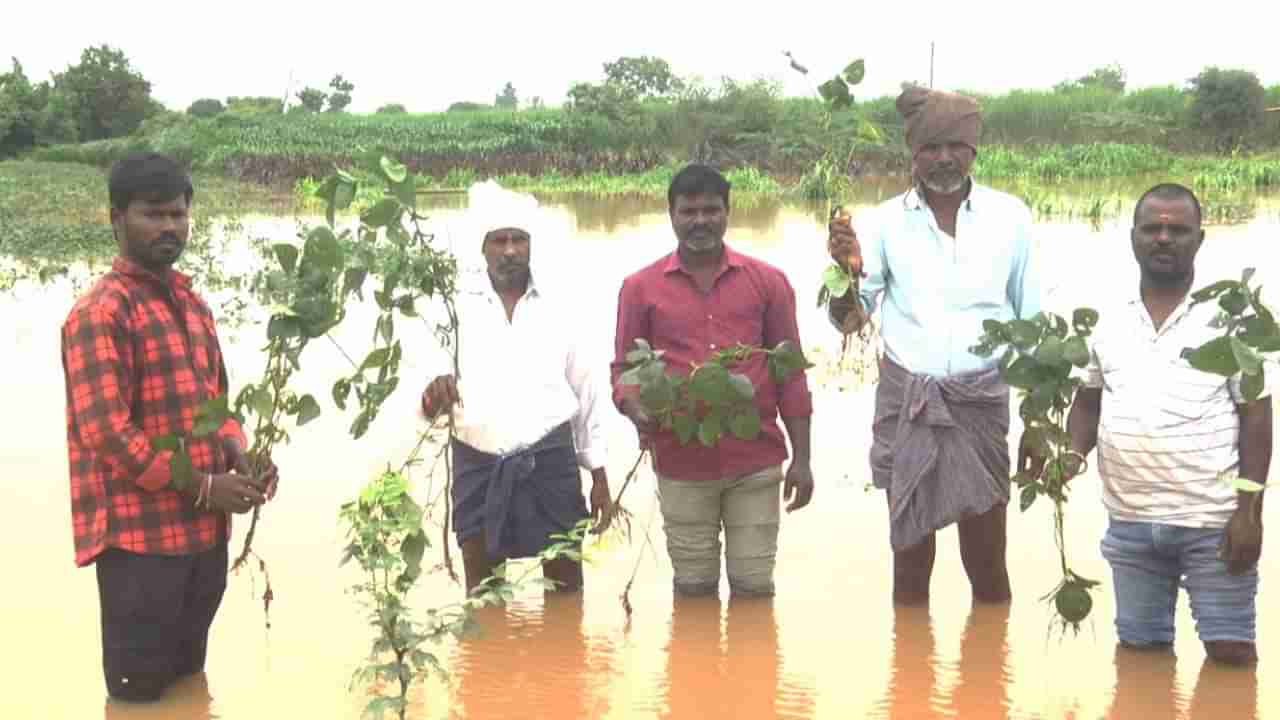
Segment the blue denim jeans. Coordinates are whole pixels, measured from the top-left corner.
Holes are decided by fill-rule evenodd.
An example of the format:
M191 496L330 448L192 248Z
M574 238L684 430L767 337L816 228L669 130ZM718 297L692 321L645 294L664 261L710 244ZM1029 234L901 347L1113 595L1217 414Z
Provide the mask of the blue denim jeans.
M1186 588L1201 642L1228 641L1255 642L1257 566L1240 575L1231 575L1217 553L1225 528L1193 528L1113 519L1101 543L1101 551L1112 567L1117 609L1116 627L1119 640L1134 647L1173 643L1176 600L1179 587Z

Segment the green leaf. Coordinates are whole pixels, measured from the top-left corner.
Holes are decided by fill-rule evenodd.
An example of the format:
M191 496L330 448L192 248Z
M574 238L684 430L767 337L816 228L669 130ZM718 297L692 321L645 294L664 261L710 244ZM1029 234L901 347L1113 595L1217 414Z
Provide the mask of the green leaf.
M1087 336L1091 330L1095 327L1099 319L1099 314L1096 310L1089 308L1076 308L1073 313L1073 319L1072 323L1075 330L1078 334Z
M300 337L302 334L301 324L298 317L280 314L271 317L268 323L268 338L272 340L282 340Z
M1195 369L1227 377L1231 376L1240 371L1239 365L1234 353L1230 337L1223 336L1213 339L1196 349L1183 351L1183 356Z
M752 440L758 435L761 429L761 420L754 407L749 410L736 414L730 419L729 428L731 433L736 437L743 440Z
M385 347L372 350L361 364L360 369L364 370L381 367L385 365L389 359L391 351L390 348Z
M1236 337L1232 336L1230 339L1230 346L1235 359L1241 371L1247 375L1258 373L1261 367L1262 359L1253 349Z
M333 205L336 209L343 210L349 207L355 196L358 187L354 181L349 181L339 178L337 185L333 194Z
M309 231L303 250L301 272L304 277L314 273L329 274L342 265L342 253L341 248L336 237L330 228L321 226Z
M843 71L842 76L849 85L858 85L863 79L865 75L865 64L864 60L860 58L849 64Z
M1261 394L1265 385L1265 367L1260 366L1256 373L1244 373L1241 379L1241 392L1247 402L1251 402L1257 399Z
M1032 506L1039 493L1037 485L1033 484L1028 484L1023 487L1020 494L1020 510L1024 512Z
M382 156L380 159L380 167L385 178L392 184L399 183L405 180L407 173L406 167L393 158Z
M838 109L849 106L852 102L852 98L849 92L848 85L844 79L837 76L823 83L818 87L818 91L822 98L834 108Z
M416 178L410 174L402 181L395 184L392 189L397 199L406 207L411 209L416 208Z
M1212 299L1224 292L1239 285L1236 281L1230 280L1219 281L1192 293L1192 300L1197 303Z
M651 358L652 354L651 352L644 350L635 350L628 352L625 356L625 361L630 365L637 365L646 361Z
M180 438L174 434L168 434L157 436L150 438L150 444L153 449L157 451L177 451L180 446Z
M1035 360L1044 365L1057 365L1064 362L1064 351L1062 341L1055 335L1050 335L1046 336L1037 348L1034 354Z
M723 434L723 415L717 410L713 410L706 415L702 420L698 429L698 436L701 443L707 447L713 447Z
M1249 296L1242 288L1235 288L1224 293L1218 298L1220 307L1226 312L1233 316L1239 315L1249 306Z
M426 537L420 528L419 530L407 536L401 544L401 554L407 566L412 569L420 569L427 545L427 541Z
M344 271L342 293L344 297L354 294L362 300L363 300L362 288L368 273L367 269L363 268L349 268Z
M649 343L646 339L641 337L636 337L633 342L636 347L641 350L648 351L652 351L652 348Z
M698 427L698 422L691 415L683 414L677 414L672 419L673 430L682 446L687 445L697 431Z
M221 395L205 401L198 406L195 413L192 435L196 437L202 437L217 431L231 415L227 396Z
M383 227L389 225L397 219L401 211L400 202L394 198L384 198L361 214L361 222L370 227Z
M1090 353L1084 339L1078 336L1074 336L1066 340L1063 344L1062 351L1063 357L1066 361L1079 368L1083 368L1088 365L1090 358Z
M194 479L194 468L190 458L184 451L174 451L170 460L170 471L172 480L172 484L176 487L185 487L190 486Z
M675 389L670 379L663 374L654 380L641 384L640 397L641 405L650 413L656 415L669 411L673 408L677 399Z
M343 378L335 382L332 388L332 396L336 406L341 410L345 410L346 401L351 389L351 382L347 379Z
M1021 349L1026 350L1036 345L1039 341L1041 333L1040 326L1028 320L1016 319L1011 321L1007 325L1011 342Z
M274 414L275 406L275 398L269 386L264 384L253 388L249 401L254 413L261 418L269 418Z
M729 373L725 368L717 365L705 365L696 369L690 377L689 386L689 392L699 399L712 405L722 405L730 403L733 398L734 390L730 384Z
M276 258L285 273L292 275L296 267L297 258L299 254L298 250L295 246L285 243L273 244L273 251Z
M729 381L733 389L745 400L749 400L754 399L755 389L749 378L741 374L734 373L729 375Z
M299 398L297 416L297 426L303 426L321 415L321 409L318 403L311 394L306 394Z
M1036 370L1037 366L1036 361L1032 358L1025 355L1015 360L1004 373L1004 380L1012 387L1029 390L1035 387L1037 380Z
M823 285L832 297L841 297L847 294L851 287L852 282L850 276L843 268L838 265L833 263L826 268L823 272L822 279Z

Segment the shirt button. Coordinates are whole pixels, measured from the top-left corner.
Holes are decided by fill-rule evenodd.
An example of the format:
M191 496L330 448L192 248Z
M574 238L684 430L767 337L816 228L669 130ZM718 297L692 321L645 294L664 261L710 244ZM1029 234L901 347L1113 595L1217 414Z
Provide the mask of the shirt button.
M716 348L716 344L714 343L710 343L709 346L711 349L715 349Z

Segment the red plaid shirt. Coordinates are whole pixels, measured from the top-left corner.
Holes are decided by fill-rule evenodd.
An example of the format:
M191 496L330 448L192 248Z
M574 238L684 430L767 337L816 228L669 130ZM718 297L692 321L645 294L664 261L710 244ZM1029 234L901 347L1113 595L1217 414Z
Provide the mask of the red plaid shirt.
M206 303L193 291L188 277L171 269L160 276L127 259L117 258L109 271L73 306L62 329L62 359L66 388L71 507L76 566L89 565L105 548L114 547L137 553L169 555L191 554L210 548L230 533L229 516L219 511L195 511L190 498L169 487L171 452L153 450L149 438L192 429L196 407L208 398L228 393L227 375L212 315ZM186 447L197 472L226 472L228 465L220 446L222 436L245 438L238 422L229 419L214 435L192 440Z

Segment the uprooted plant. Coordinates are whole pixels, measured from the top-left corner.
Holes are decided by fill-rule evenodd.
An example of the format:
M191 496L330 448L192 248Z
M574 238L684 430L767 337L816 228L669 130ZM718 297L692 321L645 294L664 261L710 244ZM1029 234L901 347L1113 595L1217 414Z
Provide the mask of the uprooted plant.
M1073 368L1083 368L1089 363L1090 353L1087 340L1098 320L1097 312L1086 307L1074 310L1070 327L1064 317L1043 311L1029 320L1019 319L1003 322L990 319L983 322L984 333L971 351L980 357L990 357L1003 348L998 364L1001 376L1008 385L1020 391L1019 413L1024 425L1024 441L1028 449L1044 462L1037 472L1019 469L1011 479L1020 489L1020 509L1025 512L1041 494L1054 503L1054 535L1063 574L1062 580L1043 600L1051 600L1062 628L1077 632L1092 608L1091 589L1100 583L1077 574L1068 564L1065 549L1064 514L1069 480L1086 469L1086 459L1073 450L1066 426L1066 417L1081 380L1073 375Z
M664 350L655 350L645 338L635 338L635 348L624 357L629 368L619 377L622 384L638 386L639 403L664 431L672 432L681 445L688 445L696 438L704 447L714 447L726 434L747 441L759 436L762 422L755 400L757 388L745 374L733 372L735 366L758 354L764 354L771 381L780 385L794 372L812 367L798 347L790 341L782 341L772 348L763 348L740 344L718 350L701 363L693 363L687 374L668 372ZM647 448L641 452L614 499L611 512L614 519L624 519L629 527L631 514L620 502L648 452ZM635 579L639 564L639 558L621 597L628 619L632 611L629 599L629 591Z
M402 720L407 716L409 687L433 674L447 677L447 670L428 646L452 638L459 638L474 628L473 612L478 608L508 603L522 587L548 581L530 576L537 563L529 565L516 579L508 579L509 563L503 563L464 600L427 609L424 620L410 605L409 596L424 573L423 559L431 543L423 521L431 510L413 499L405 472L388 469L365 486L356 499L342 505L338 516L347 528L348 541L341 563L356 562L362 570L362 580L350 589L367 606L369 623L377 632L365 664L355 671L351 681L389 690L377 692L365 706L364 716L378 718L390 710ZM568 533L551 536L552 542L537 558L545 562L562 557L581 559L577 549L590 521L583 521Z
M1192 293L1192 306L1216 300L1221 311L1212 324L1222 330L1222 334L1197 348L1183 350L1183 358L1197 370L1229 378L1240 375L1240 393L1246 401L1257 400L1265 386L1265 354L1280 351L1280 328L1272 311L1261 300L1261 286L1252 289L1250 283L1255 273L1255 268L1245 268L1239 281L1227 280L1218 281ZM1241 477L1235 471L1222 474L1222 479L1237 491L1261 492L1267 484Z
M233 415L247 428L247 418L254 418L248 454L253 474L260 475L277 445L290 441L286 417L300 427L321 415L320 403L311 394L297 394L289 383L301 366L302 353L311 341L324 336L337 345L331 333L346 317L346 303L354 296L363 300L363 287L370 274L381 282L373 295L380 311L370 334L373 345L351 375L335 381L332 396L340 410L354 390L359 410L349 430L353 438L361 438L399 382L400 345L395 334L394 315L419 317L415 304L425 298L443 305L444 319L432 328L446 347L456 347L457 322L453 304L457 270L453 254L431 245L432 236L420 229L425 217L416 212L416 182L401 163L373 154L366 161L384 188L381 199L360 213L358 228L338 228L337 212L349 208L357 192L358 180L339 168L315 192L326 204L325 223L302 232L302 248L283 242L271 246L269 264L258 272L250 284L271 315L266 324L266 367L262 377L241 389L232 407L226 397L213 397L198 408L193 432L153 439L155 447L174 450L171 468L179 483L192 478L192 464L186 449L187 438L208 435ZM244 567L252 556L266 579L263 601L268 624L273 593L266 564L252 547L262 508L255 506L242 550L232 564L233 573Z

